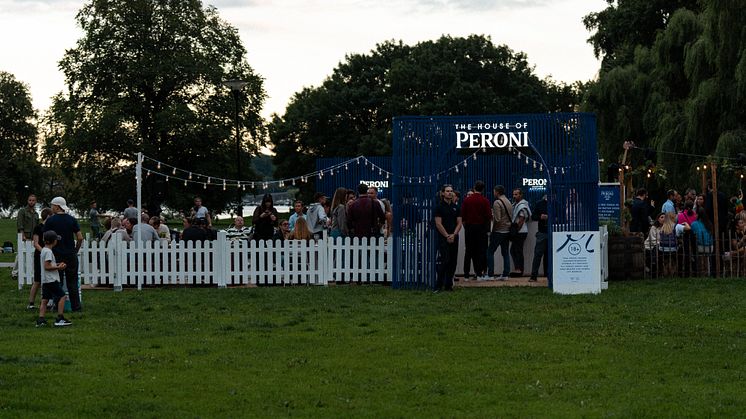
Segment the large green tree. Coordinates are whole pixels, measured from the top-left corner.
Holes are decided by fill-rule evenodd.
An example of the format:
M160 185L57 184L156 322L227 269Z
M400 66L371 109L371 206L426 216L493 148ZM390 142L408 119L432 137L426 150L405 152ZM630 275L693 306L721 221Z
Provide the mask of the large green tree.
M19 204L25 204L26 194L38 192L41 168L37 160L37 129L35 123L36 114L33 108L27 86L20 82L10 73L0 71L0 180L0 208L13 206Z
M233 94L221 82L227 79L241 79L248 82L237 97L240 109L242 167L248 172L250 156L263 144L263 126L259 114L265 97L262 80L246 62L246 51L235 28L220 18L215 8L203 6L200 0L91 0L78 12L77 21L84 34L74 48L67 50L59 65L66 77L67 91L57 95L47 118L47 154L50 164L59 165L68 178L65 190L80 206L93 197L104 207L121 208L127 198L134 195L133 161L138 150L152 158L189 171L227 178L236 178L236 149ZM219 210L235 199L236 193L213 187L169 181L159 175L145 178L144 198L151 210L158 211L162 202L176 208L188 207L193 194L204 195L206 205ZM184 179L188 173L176 173Z
M579 103L578 86L569 86L537 78L524 53L516 53L506 46L495 46L488 37L474 35L467 38L443 37L411 46L398 42L384 42L368 54L350 54L320 86L306 88L295 94L282 116L275 115L270 126L270 137L275 150L276 175L280 177L296 176L314 170L316 157L368 155L387 155L391 153L392 117L399 115L455 115L561 111L572 111Z
M746 143L746 29L746 10L741 0L701 0L692 8L679 7L672 12L662 28L656 30L654 38L634 45L626 44L607 52L614 56L633 47L632 61L610 66L601 72L599 80L589 88L585 108L598 113L600 149L607 161L617 161L624 140L633 140L639 145L659 152L655 162L668 170L668 186L682 187L699 185L694 168L702 160L672 153L733 157ZM630 19L616 32L635 32L637 19ZM599 33L606 29L600 25L591 41L604 38ZM618 4L641 4L645 1L627 0ZM740 170L731 163L725 168ZM637 155L638 162L646 157Z

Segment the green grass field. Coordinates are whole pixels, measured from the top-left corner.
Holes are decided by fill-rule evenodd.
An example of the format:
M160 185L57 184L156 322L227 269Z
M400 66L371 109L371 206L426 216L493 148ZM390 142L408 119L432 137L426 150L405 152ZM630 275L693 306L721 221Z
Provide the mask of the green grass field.
M458 289L452 293L398 291L378 286L357 286L231 289L185 288L84 292L84 313L67 316L75 323L67 329L34 328L35 313L24 310L29 288L18 291L7 269L0 269L2 344L0 355L0 417L62 416L67 417L249 417L303 416L324 417L485 417L516 416L551 417L738 417L746 412L746 325L743 308L746 292L745 280L670 280L612 283L610 289L599 296L556 296L549 289L529 288Z

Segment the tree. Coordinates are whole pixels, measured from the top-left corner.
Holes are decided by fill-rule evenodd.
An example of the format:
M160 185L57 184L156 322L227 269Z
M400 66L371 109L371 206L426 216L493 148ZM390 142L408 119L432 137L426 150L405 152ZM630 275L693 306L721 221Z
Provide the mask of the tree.
M294 95L283 116L275 115L270 126L270 136L275 152L276 173L278 177L296 176L313 171L316 157L371 155L387 155L391 153L392 118L397 115L425 115L492 114L528 112L571 111L579 104L578 90L583 85L567 86L537 78L523 53L516 53L506 46L495 46L488 37L474 35L467 38L444 37L410 46L391 41L380 44L369 54L353 54L348 56L319 87L306 88Z
M746 40L743 34L746 21L742 2L735 0L703 0L691 9L679 8L672 12L664 28L657 31L651 43L635 45L632 62L619 65L602 72L598 82L589 88L584 108L598 113L600 150L607 161L614 162L621 152L624 140L634 140L638 145L658 151L655 163L663 166L668 170L670 186L681 187L699 184L694 166L703 162L699 159L682 158L681 154L712 155L727 158L735 158L735 152L746 143ZM626 30L632 32L636 27L627 25Z
M38 191L41 168L37 160L37 129L35 125L36 114L33 109L28 88L11 74L0 70L0 180L0 207L8 207L20 204L25 205L27 195Z
M221 19L214 7L204 8L200 0L92 0L79 11L77 20L84 34L75 47L66 51L59 65L66 77L67 91L56 96L47 118L47 134L46 155L50 161L60 165L69 180L65 186L66 192L83 206L93 197L105 208L121 208L128 197L134 196L134 173L132 169L136 153L140 151L152 158L195 173L236 179L234 103L231 91L220 83L227 79L241 79L249 82L238 95L242 129L241 145L243 166L248 167L249 155L254 154L263 143L264 128L259 114L265 97L262 80L246 62L246 53L236 29ZM221 210L237 195L214 187L204 188L203 184L168 181L163 176L149 176L145 179L144 200L152 211L159 212L162 201L175 208L188 208L193 194L203 195L211 209ZM188 173L177 173L180 178L187 178ZM150 161L150 169L157 169Z

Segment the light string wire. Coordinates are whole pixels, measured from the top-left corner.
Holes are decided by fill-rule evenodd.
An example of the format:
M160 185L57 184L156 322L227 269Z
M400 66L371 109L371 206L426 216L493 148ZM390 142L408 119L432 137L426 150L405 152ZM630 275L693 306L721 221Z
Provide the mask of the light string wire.
M294 185L298 182L305 183L310 179L317 178L322 179L325 174L334 176L335 172L341 173L342 169L347 170L350 164L363 164L370 167L372 171L378 171L381 176L385 175L387 179L397 177L404 182L413 183L416 179L418 183L432 182L433 178L437 179L451 172L458 173L460 167L467 168L469 160L476 160L480 151L485 153L485 149L478 149L473 153L469 155L461 161L446 169L428 175L412 176L396 176L390 171L386 170L372 162L366 157L361 155L316 171L288 178L268 180L240 180L208 175L180 168L148 156L143 155L143 163L150 162L157 168L148 167L143 169L145 176L155 175L164 177L167 182L171 180L182 183L186 186L190 184L199 185L205 188L210 185L222 186L224 190L229 187L236 187L245 189L248 185L252 189L259 185L264 189L277 185L282 188L289 184ZM540 172L544 172L544 164L513 147L509 147L509 152L516 158ZM580 165L571 166L553 166L549 171L554 174L564 174L568 170Z

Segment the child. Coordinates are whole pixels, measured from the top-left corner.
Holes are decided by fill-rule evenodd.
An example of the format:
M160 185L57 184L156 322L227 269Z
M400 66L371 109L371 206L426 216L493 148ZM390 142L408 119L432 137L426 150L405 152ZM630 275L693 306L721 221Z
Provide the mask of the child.
M39 317L36 322L36 327L47 326L46 316L47 302L51 299L56 303L58 310L58 317L53 326L70 326L72 323L64 318L63 314L66 297L60 282L59 271L63 271L67 265L63 262L57 265L52 249L61 238L55 231L49 230L44 233L43 237L45 246L41 251L40 258L43 269L42 278L42 303L40 306Z

